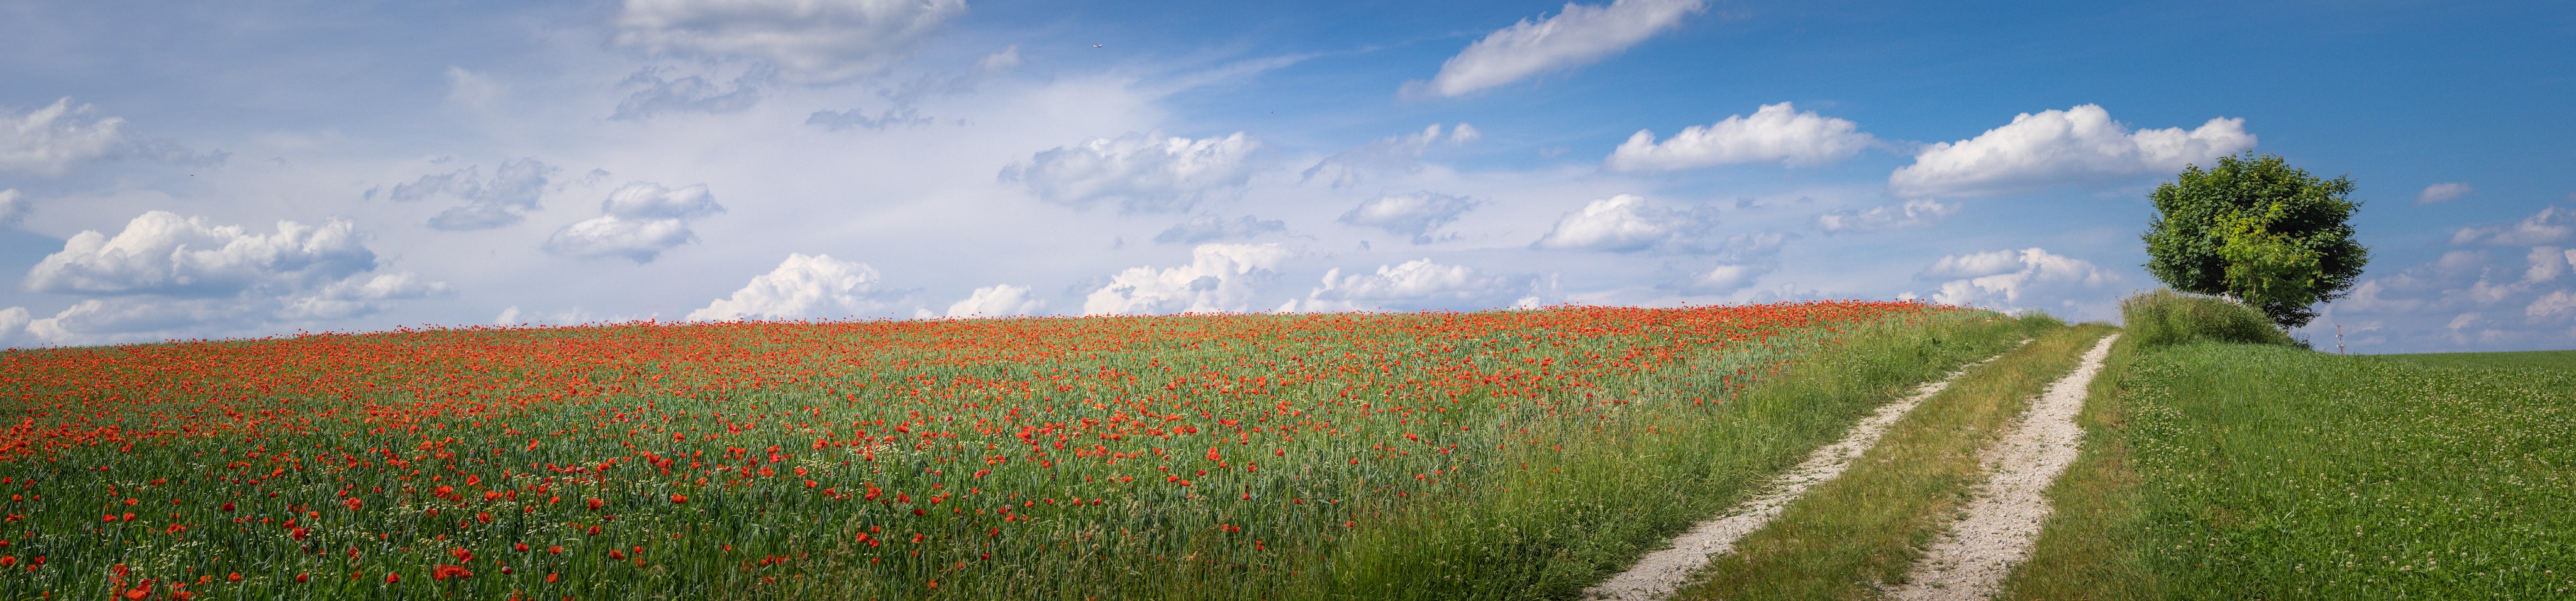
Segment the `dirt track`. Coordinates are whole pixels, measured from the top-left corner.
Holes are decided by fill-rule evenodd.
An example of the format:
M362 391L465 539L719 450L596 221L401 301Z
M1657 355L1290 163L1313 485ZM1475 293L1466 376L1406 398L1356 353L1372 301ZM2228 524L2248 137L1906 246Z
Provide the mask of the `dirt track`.
M1977 600L1991 597L2011 569L2027 558L2042 526L2052 509L2044 495L2056 478L2076 457L2083 430L2073 419L2082 409L2088 388L2118 336L2114 333L2098 342L2072 373L2053 383L1995 448L1985 452L1990 476L1964 508L1964 515L1910 570L1905 584L1887 597L1899 601Z
M1854 426L1844 438L1819 450L1768 485L1767 491L1718 518L1704 521L1673 540L1669 548L1649 554L1629 569L1586 590L1588 599L1628 601L1643 601L1667 597L1714 556L1731 551L1734 543L1767 523L1813 485L1837 477L1881 438L1887 428L1923 401L1942 391L1954 379L1993 357L1964 366L1939 381L1922 386L1909 398L1882 406Z

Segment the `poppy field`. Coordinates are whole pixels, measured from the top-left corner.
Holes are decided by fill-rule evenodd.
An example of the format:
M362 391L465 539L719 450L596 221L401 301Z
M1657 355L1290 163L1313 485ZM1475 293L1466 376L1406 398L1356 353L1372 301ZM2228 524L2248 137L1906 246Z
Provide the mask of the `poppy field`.
M1904 388L2007 347L2036 326L1990 312L1906 302L1809 302L1667 309L1579 307L1472 313L1261 315L832 322L627 323L597 326L439 329L5 352L0 370L0 599L468 598L472 599L805 598L1566 598L1789 465Z

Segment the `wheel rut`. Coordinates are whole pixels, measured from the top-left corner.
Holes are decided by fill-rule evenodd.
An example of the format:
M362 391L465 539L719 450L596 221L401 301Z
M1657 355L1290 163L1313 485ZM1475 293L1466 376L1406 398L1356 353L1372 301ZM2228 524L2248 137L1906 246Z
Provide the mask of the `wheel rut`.
M1843 439L1814 451L1807 459L1769 483L1761 494L1714 519L1701 522L1672 540L1668 548L1644 556L1633 567L1585 590L1585 599L1605 601L1647 601L1667 597L1714 557L1731 551L1735 542L1761 528L1814 485L1835 478L1851 466L1852 462L1870 449L1897 420L1971 370L2003 355L1999 354L1964 366L1938 381L1922 385L1910 397L1882 406L1853 426Z
M2087 391L2118 335L2113 333L2096 343L2073 372L2051 384L2000 442L1986 453L1989 476L1962 509L1963 514L1909 571L1904 585L1891 592L1886 598L1899 601L1941 601L1989 599L2012 569L2028 557L2042 526L2053 509L2044 495L2056 479L2076 458L2083 431L2073 418L2082 410Z

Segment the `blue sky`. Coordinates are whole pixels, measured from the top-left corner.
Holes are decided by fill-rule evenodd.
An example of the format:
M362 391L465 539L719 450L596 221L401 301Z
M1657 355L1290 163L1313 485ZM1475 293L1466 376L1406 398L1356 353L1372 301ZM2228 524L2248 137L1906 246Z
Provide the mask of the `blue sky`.
M2153 214L2144 194L2185 165L2250 150L2358 183L2356 228L2374 254L2360 286L2304 332L2325 347L2339 323L2355 353L2576 347L2576 74L2576 10L2559 3L2316 2L2131 4L1614 1L1345 3L1023 2L964 0L635 0L573 3L9 2L0 14L0 276L0 346L89 344L433 325L706 319L1456 309L1583 303L1660 306L1824 298L1909 298L2109 320L2118 297L2153 287L2137 236Z

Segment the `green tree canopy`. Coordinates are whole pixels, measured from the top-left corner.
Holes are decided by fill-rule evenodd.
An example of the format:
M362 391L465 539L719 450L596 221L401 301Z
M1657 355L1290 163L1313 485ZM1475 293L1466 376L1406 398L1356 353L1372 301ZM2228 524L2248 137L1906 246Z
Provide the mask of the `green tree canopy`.
M2355 241L2348 220L2361 203L2346 198L2354 187L2348 176L2323 181L2273 155L2254 156L2250 152L2241 156L2222 156L2210 170L2192 164L2172 182L2160 184L2150 195L2158 214L2143 236L2151 260L2144 267L2175 290L2229 297L2260 310L2283 328L2303 326L2315 317L2314 304L2344 297L2367 261L2368 249Z

